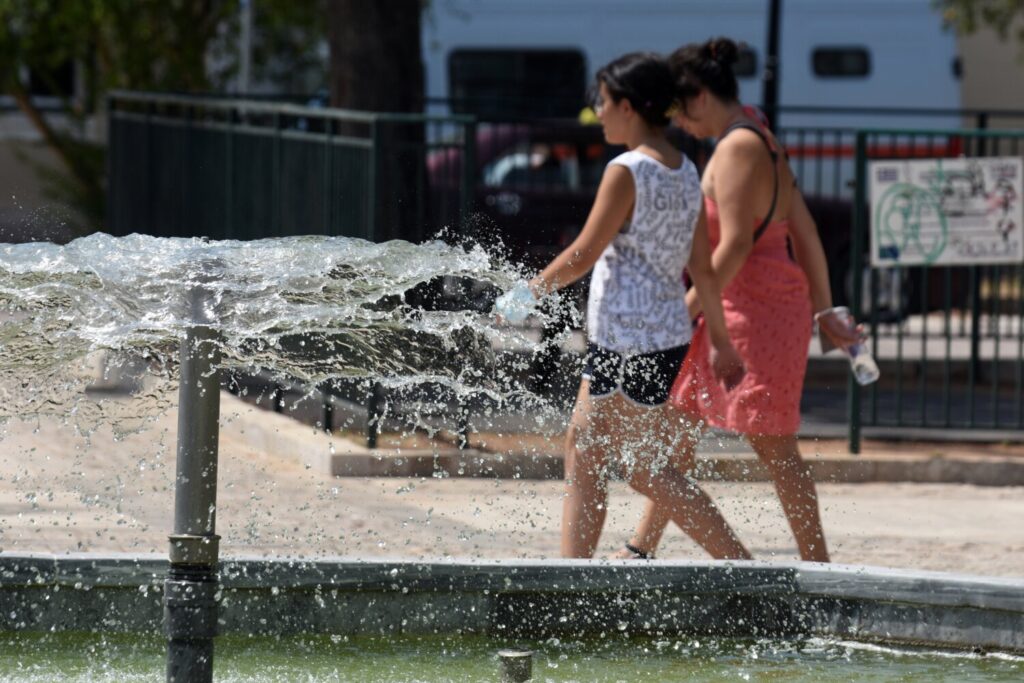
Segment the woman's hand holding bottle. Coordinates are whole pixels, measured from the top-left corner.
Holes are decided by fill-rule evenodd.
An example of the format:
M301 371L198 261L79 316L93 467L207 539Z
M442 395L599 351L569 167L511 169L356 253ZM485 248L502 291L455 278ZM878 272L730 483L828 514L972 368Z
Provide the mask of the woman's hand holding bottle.
M833 307L817 312L814 317L819 329L819 340L824 354L835 348L844 349L854 345L860 343L863 332L862 326L852 326L847 311L844 307Z
M495 303L494 312L499 321L517 324L525 321L528 316L533 313L537 303L537 298L528 283L524 280L520 280L510 289L499 297Z
M862 385L868 385L878 380L880 374L877 364L873 359L863 336L863 326L858 326L847 307L833 307L819 312L814 316L819 328L819 339L824 353L834 348L839 348L847 355L856 381Z

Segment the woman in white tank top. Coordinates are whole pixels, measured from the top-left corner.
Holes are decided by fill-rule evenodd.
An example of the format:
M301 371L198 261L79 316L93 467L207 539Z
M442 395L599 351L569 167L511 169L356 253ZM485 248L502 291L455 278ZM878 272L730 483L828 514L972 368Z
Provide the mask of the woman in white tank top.
M562 530L562 556L593 557L607 510L607 483L611 472L625 472L632 487L672 512L672 519L715 558L747 558L751 557L706 494L676 468L664 466L672 454L693 445L664 403L692 336L682 279L685 266L698 290L716 351L715 372L730 387L742 377L743 366L727 335L718 287L713 276L699 181L694 165L664 137L672 101L671 74L665 61L655 54L635 53L621 57L597 72L600 101L596 109L608 143L625 145L630 150L610 162L601 181L592 210L579 237L528 284L530 297L538 298L577 281L593 268L587 320L588 344L587 361L567 435L565 461L566 490ZM509 311L510 294L499 300L498 312Z

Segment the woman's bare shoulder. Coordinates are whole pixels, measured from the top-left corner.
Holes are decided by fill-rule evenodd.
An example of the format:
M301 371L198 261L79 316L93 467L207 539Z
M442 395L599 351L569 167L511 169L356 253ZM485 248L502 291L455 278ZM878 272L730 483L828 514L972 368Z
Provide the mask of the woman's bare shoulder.
M728 136L721 139L716 146L713 158L728 158L732 160L741 160L745 159L755 161L763 157L769 157L764 140L754 131L744 128L733 130Z

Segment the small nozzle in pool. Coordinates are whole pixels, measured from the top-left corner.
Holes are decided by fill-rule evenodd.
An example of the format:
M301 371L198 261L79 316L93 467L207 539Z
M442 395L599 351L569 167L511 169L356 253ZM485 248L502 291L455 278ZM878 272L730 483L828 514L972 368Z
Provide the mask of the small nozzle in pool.
M504 649L498 652L498 657L501 664L501 683L521 683L532 680L532 652L527 650Z

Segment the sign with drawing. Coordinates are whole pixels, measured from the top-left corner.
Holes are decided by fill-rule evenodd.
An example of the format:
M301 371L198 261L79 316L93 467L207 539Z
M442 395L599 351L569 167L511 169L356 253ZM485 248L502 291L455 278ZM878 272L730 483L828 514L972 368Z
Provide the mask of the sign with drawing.
M871 161L868 168L870 200L871 262L874 267L906 265L954 265L1016 263L1024 262L1024 184L1024 165L1019 157L993 157Z

